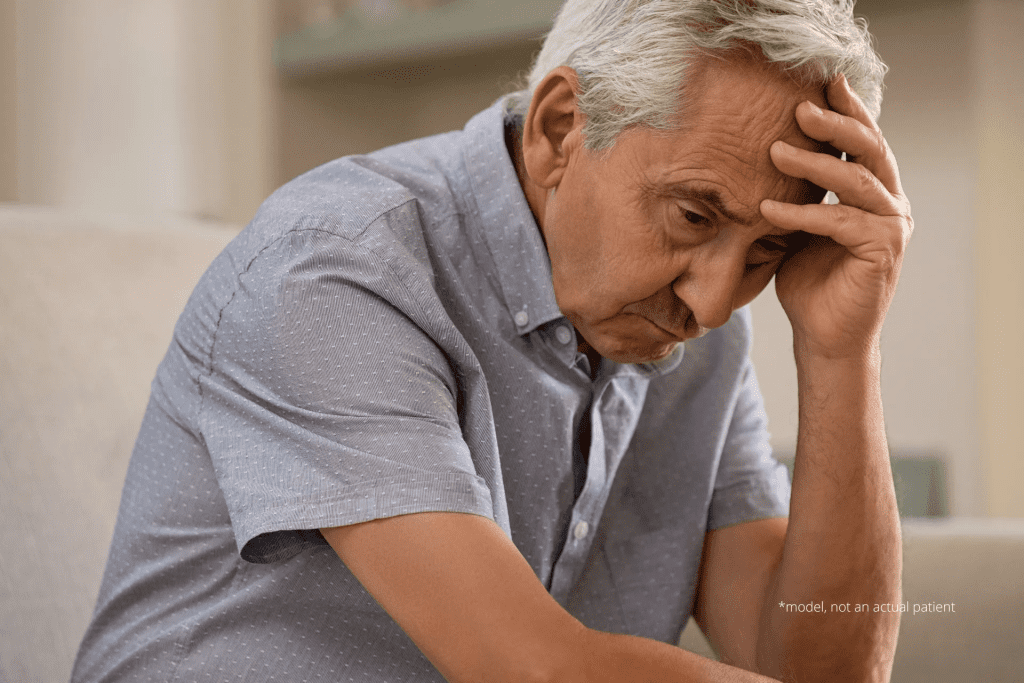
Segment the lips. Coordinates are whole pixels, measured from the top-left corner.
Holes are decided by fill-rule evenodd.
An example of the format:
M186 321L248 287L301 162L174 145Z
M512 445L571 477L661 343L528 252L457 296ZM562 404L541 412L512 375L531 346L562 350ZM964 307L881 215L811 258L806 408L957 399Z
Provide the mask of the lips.
M644 319L668 337L668 341L680 342L703 335L706 331L698 325L691 312L686 306L677 300L677 305L671 306L667 312L664 306L659 306L649 299L628 306L623 309L623 313L632 313Z
M702 336L707 330L698 326L692 318L689 318L682 327L681 331L674 331L671 329L666 329L665 325L649 319L647 319L651 324L657 328L673 341L678 342L683 342L687 340Z

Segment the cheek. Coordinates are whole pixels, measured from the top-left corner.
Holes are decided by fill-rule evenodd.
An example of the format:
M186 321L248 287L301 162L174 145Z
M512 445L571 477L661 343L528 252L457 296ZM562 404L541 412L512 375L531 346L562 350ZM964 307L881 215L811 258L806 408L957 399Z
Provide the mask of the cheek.
M606 213L584 211L573 215L571 220L563 222L560 229L548 242L554 282L560 305L606 308L630 298L644 290L644 282L649 276L650 254L643 251L643 245L630 244L627 226L616 216Z
M584 188L578 183L569 185L570 191L555 196L548 218L553 219L548 245L558 303L564 313L595 321L615 316L627 305L641 301L670 286L681 270L680 264L684 258L677 245L669 245L662 216L652 216L651 211L635 194L624 190L628 182L613 183L606 178L592 177Z

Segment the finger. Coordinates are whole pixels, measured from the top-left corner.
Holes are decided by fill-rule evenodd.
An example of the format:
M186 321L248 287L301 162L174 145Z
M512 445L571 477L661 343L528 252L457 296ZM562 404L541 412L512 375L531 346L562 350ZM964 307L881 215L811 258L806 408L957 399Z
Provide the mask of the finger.
M877 260L902 253L912 229L902 216L876 216L850 206L817 204L799 205L766 199L760 203L761 215L776 227L786 230L796 230L830 238L845 247L855 256L869 260Z
M828 154L817 153L799 148L782 141L776 141L770 149L771 158L778 169L787 175L807 180L836 194L841 203L880 215L897 215L900 208L886 187L863 165L840 160Z
M797 106L796 118L801 129L809 137L829 144L835 148L846 153L848 160L861 164L875 176L891 194L901 194L902 190L895 158L880 130L876 127L869 127L854 118L832 111L822 109L811 102L807 101Z
M853 118L831 110L826 110L809 101L803 101L797 107L795 113L797 121L804 133L816 140L829 143L837 149L845 152L850 156L866 156L878 150L875 131Z
M878 130L878 126L863 102L850 86L844 74L840 74L826 85L826 97L829 108L838 113L852 118L869 129Z
M840 114L850 117L865 127L865 132L869 132L869 148L859 153L854 150L849 150L855 160L869 168L893 194L903 194L896 161L883 134L865 104L853 90L844 74L840 74L837 78L833 79L826 88L826 97L830 108Z

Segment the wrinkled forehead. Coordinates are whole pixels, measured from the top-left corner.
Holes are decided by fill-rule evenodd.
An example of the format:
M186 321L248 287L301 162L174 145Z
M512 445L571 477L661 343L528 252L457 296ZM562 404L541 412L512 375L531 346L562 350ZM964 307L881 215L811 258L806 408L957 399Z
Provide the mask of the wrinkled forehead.
M690 189L704 187L719 194L724 201L753 216L761 199L768 198L800 203L820 201L825 192L804 180L784 175L771 160L770 147L777 139L814 152L835 152L830 146L806 136L797 123L794 112L801 102L809 100L822 107L827 107L823 85L796 77L780 67L749 58L733 60L709 60L688 79L689 95L677 129L653 133L657 139L639 148L644 151L637 160L649 188L661 188L658 193L669 192L681 184Z
M778 139L810 151L839 154L832 146L808 137L799 126L795 114L797 106L804 101L809 101L822 108L828 109L824 82L809 69L792 70L744 50L738 50L724 55L708 56L697 61L689 74L681 98L677 130L685 135L705 138L707 143L721 147L741 161L756 165L768 173L776 172L769 156L769 147Z

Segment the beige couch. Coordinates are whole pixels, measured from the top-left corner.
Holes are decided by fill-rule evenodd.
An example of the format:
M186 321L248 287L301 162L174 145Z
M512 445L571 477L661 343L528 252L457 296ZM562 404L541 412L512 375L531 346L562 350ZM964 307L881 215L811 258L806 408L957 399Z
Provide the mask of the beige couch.
M0 205L0 620L0 683L65 682L95 599L116 512L121 483L155 368L168 345L174 321L202 271L238 228L181 221L78 216L44 208ZM1024 679L1021 626L1024 620L1024 521L973 520L932 524L906 523L905 600L914 603L956 603L956 613L905 615L894 681L1007 681ZM710 652L691 622L682 643L695 651Z
M68 680L74 654L93 608L112 531L128 457L141 421L154 371L168 345L175 320L203 269L237 232L237 228L163 220L76 216L41 208L0 205L0 555L0 670L8 683L48 683Z

